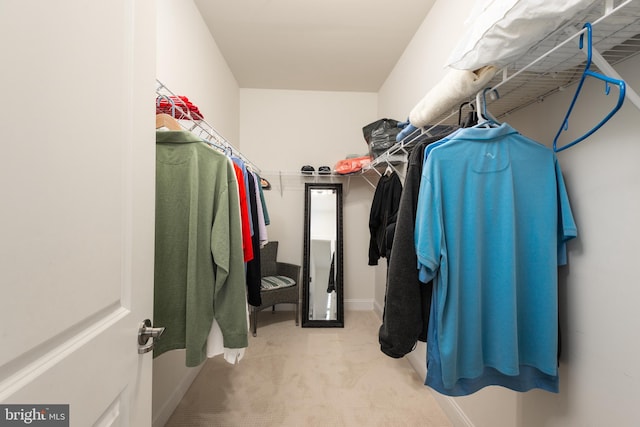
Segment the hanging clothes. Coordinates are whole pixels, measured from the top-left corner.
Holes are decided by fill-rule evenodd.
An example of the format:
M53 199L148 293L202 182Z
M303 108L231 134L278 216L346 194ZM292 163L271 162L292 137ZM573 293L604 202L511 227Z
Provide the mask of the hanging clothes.
M388 264L388 269L383 316L383 322L379 330L379 340L381 351L391 357L398 358L403 357L414 349L418 340L426 342L428 321L431 299L432 283L421 283L418 278L417 259L414 242L414 232L416 211L425 150L427 146L442 139L447 133L425 139L413 148L409 156L404 185L400 199L395 230L395 235Z
M248 303L253 306L261 306L262 304L260 291L261 281L260 239L258 211L255 183L252 173L247 171L248 175L248 192L250 199L249 204L254 233L252 239L254 258L246 264L246 283Z
M253 236L254 233L252 216L250 206L251 200L250 202L249 183L249 177L247 172L247 168L243 160L235 156L231 156L231 159L242 171L246 193L246 201L248 215L248 219L250 235Z
M253 253L252 238L249 223L249 219L244 175L241 167L234 161L230 159L234 168L237 180L240 206L244 260L245 263L253 259ZM239 363L244 356L246 348L238 348L230 349L224 347L224 341L221 329L214 317L207 341L207 357L212 358L222 354L224 358L228 363L233 364ZM247 306L247 323L249 323L249 311Z
M243 247L244 261L247 262L254 258L251 235L251 227L249 222L250 218L249 213L249 207L247 203L248 199L247 198L245 182L243 170L236 162L233 162L234 170L236 175L239 193L239 197L241 218L241 223Z
M262 183L264 180L257 174L256 173L257 178L260 183L258 186L263 213L264 223L266 226L270 225L270 219L264 195L264 192Z
M388 256L387 239L388 227L393 226L396 222L400 199L402 191L402 185L397 173L394 172L389 175L386 174L380 177L374 195L371 208L369 221L370 237L368 265L377 265L379 258Z
M234 168L226 156L212 149L197 137L186 131L157 131L156 136L156 201L154 323L166 327L163 337L155 343L154 358L172 349L186 349L186 366L197 366L205 360L207 339L214 317L220 326L225 348L243 348L248 346L248 330L243 256L238 191Z
M442 394L453 396L467 395L489 385L497 385L521 392L536 388L558 392L557 350L558 338L557 267L566 263L566 242L578 235L558 161L552 150L523 136L505 123L495 128L469 128L458 131L447 141L429 150L423 168L416 217L415 240L420 282L434 281L427 345L427 375L425 383Z
M332 252L331 259L329 275L328 282L327 293L335 292L337 291L336 287L335 272L335 252Z
M245 355L246 348L225 348L223 343L224 339L220 327L214 317L214 319L207 339L207 357L212 358L219 355L223 355L223 357L228 363L233 364L239 363ZM247 323L249 323L249 312L247 306Z
M254 183L255 201L258 217L258 231L259 243L261 248L268 243L268 237L265 220L263 208L263 203L261 202L260 189L261 187L259 178L257 174L251 172L251 178L253 178Z

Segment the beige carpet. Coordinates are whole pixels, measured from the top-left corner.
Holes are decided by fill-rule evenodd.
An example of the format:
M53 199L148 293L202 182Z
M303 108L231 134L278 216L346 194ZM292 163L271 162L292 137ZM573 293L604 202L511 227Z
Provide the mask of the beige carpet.
M366 426L399 426L448 427L452 425L434 399L430 391L406 359L392 359L380 352L376 334L381 322L373 312L345 312L345 328L303 328L295 326L293 312L273 312L266 310L260 313L257 338L250 337L249 347L241 362L234 366L227 363L220 356L209 360L166 425L168 427L214 426L235 427L307 426L311 427Z

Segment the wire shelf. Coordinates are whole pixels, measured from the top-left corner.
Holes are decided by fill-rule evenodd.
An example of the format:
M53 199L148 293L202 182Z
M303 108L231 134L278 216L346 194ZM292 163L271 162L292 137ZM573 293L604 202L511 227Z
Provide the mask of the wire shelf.
M171 114L176 120L182 128L198 136L214 148L225 154L234 156L239 158L256 173L262 172L256 165L247 158L225 138L210 124L199 116L194 117L187 105L181 102L180 98L161 82L156 79L156 105L163 99L171 105Z
M541 102L547 97L575 83L581 78L586 61L585 53L577 46L584 22L592 22L593 34L593 48L601 53L606 62L612 65L622 62L640 53L640 1L634 0L618 1L614 2L603 0L596 2L589 8L539 42L518 59L498 72L487 86L498 90L500 96L496 99L487 99L487 103L493 116L499 119L537 102ZM456 124L458 106L452 106L457 110L443 114L433 121L439 124ZM605 74L593 63L591 69Z

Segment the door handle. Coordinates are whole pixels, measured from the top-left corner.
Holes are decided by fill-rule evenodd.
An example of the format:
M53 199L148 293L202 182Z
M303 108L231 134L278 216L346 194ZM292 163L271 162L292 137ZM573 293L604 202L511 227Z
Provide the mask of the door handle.
M138 342L139 346L138 351L139 354L143 354L148 352L152 350L154 346L154 339L159 339L165 330L165 327L152 327L151 319L146 319L140 323L138 334ZM148 342L151 337L152 340L149 344Z

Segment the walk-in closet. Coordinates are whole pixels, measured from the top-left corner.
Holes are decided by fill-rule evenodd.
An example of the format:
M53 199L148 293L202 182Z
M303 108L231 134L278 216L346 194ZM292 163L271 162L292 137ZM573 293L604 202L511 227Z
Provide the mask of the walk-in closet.
M0 425L175 427L225 426L634 427L640 425L640 381L637 302L640 194L640 0L427 0L314 2L193 0L35 1L0 1L3 162L0 172Z

